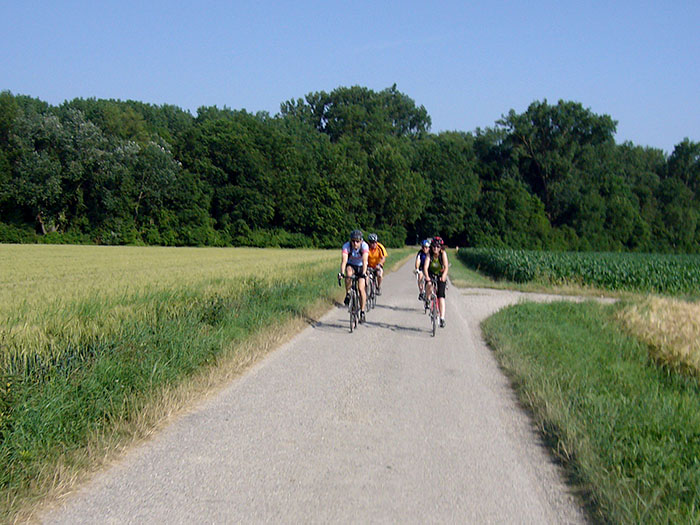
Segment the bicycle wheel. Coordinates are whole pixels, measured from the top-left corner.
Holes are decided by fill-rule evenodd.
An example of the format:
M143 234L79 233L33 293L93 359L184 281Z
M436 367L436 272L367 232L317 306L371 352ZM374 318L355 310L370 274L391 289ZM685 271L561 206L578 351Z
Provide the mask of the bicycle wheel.
M350 296L349 308L350 324L350 332L352 333L354 329L357 324L356 313L357 308L356 305L357 300L355 291L351 289Z
M434 337L436 333L436 330L438 322L438 315L437 298L433 295L431 299L430 313L432 326L432 336Z

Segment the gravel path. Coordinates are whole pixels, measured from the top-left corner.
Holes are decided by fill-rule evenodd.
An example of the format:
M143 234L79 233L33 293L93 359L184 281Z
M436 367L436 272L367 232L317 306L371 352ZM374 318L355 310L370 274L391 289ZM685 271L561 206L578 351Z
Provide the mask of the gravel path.
M121 462L100 474L58 508L42 516L43 523L298 523L302 522L497 523L540 524L585 523L585 517L563 481L559 468L554 464L480 336L479 322L505 305L520 301L525 293L479 289L448 289L447 327L430 337L429 322L418 300L410 262L385 279L384 292L376 309L367 314L367 323L350 335L346 310L339 306L253 367L221 393L171 425L152 440L131 451ZM561 297L527 294L528 299L549 300Z

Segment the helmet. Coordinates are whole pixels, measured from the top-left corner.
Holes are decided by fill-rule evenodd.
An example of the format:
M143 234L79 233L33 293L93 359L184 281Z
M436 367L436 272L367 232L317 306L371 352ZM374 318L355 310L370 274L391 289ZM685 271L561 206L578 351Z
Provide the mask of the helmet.
M355 230L353 230L350 236L350 239L353 240L362 240L363 238L363 234L361 230L357 229Z
M433 238L431 242L431 247L436 246L440 247L441 249L444 245L444 243L441 237L437 236L433 237Z
M421 245L424 247L429 247L431 243L431 241L430 239L426 239L422 241Z
M378 237L376 233L370 233L368 237L368 241L372 243L378 242Z

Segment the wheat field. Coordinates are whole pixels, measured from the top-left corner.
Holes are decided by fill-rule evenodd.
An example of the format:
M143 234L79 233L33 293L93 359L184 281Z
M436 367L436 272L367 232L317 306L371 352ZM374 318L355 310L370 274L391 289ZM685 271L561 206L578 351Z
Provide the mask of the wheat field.
M673 368L683 368L700 378L700 303L683 301L677 299L654 296L650 296L639 302L629 305L619 312L619 318L628 331L648 344L655 359L660 362Z
M239 248L189 248L35 245L0 245L0 370L15 374L18 360L26 364L34 356L50 357L54 362L66 347L76 347L106 336L113 338L130 320L151 321L154 326L160 316L173 316L197 303L206 302L222 295L229 296L239 294L244 286L252 280L269 283L301 280L322 268L332 269L339 258L336 251Z

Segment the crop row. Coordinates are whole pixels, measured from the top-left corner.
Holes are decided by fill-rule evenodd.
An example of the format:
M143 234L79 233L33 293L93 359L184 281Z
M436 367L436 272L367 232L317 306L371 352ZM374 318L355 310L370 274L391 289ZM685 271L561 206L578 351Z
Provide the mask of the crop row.
M556 284L574 283L612 290L675 294L694 294L700 292L700 255L641 254L637 253L569 252L550 252L481 248L460 249L458 256L467 265L497 279L505 279L516 282L538 282Z

